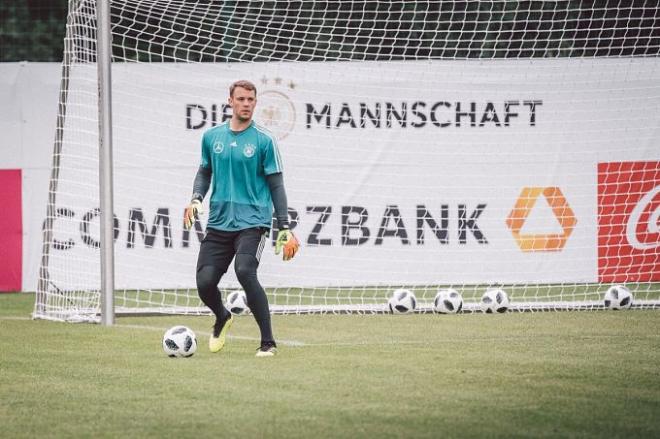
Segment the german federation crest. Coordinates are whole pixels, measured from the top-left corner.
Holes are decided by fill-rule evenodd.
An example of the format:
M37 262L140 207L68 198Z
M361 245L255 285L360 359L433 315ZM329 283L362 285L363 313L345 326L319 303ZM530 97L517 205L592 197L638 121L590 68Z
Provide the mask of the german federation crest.
M259 96L259 104L257 112L257 121L273 133L278 140L282 140L288 136L294 128L296 116L295 107L287 95L278 91L270 90L266 90Z
M254 145L249 143L245 145L243 149L243 153L245 157L250 158L253 156L254 156L256 149Z

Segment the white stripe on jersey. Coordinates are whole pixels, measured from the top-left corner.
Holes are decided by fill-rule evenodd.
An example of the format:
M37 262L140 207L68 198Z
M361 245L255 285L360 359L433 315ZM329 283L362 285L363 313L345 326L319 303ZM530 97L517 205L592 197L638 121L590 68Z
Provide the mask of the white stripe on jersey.
M266 135L270 138L274 148L275 158L277 169L279 172L283 172L282 165L282 160L280 154L278 144L275 135L267 129L260 125L255 122L254 127L260 132Z

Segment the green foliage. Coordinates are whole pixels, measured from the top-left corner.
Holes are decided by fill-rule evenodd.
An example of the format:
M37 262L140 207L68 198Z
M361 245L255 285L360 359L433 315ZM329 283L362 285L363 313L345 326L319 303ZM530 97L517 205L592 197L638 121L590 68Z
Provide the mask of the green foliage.
M3 0L0 4L0 62L31 61L61 61L63 54L63 42L65 31L67 4L67 0L53 0L48 2L11 0L7 1Z
M251 316L237 318L224 351L214 355L205 349L212 320L208 317L181 317L119 318L114 327L29 320L33 294L0 295L0 332L3 336L0 360L0 422L5 437L318 437L476 437L568 437L601 438L660 437L660 384L656 367L660 361L657 329L660 322L659 311L518 313L502 315L467 315L273 316L273 325L280 342L280 355L271 359L254 358L258 332ZM186 324L198 333L199 351L190 359L167 359L160 346L163 331L174 324ZM303 342L295 347L286 340Z
M165 1L149 5L129 0L111 1L112 24L114 41L113 52L115 61L174 62L198 62L370 60L461 59L609 56L657 56L660 52L660 36L657 31L658 8L647 4L644 0L616 0L601 2L529 0L480 1L476 0L428 1L227 1L199 0L182 3ZM0 61L61 61L66 15L67 1L12 0L0 3ZM85 0L70 0L77 4L78 22L94 25L94 11ZM87 52L78 54L83 59L93 60Z

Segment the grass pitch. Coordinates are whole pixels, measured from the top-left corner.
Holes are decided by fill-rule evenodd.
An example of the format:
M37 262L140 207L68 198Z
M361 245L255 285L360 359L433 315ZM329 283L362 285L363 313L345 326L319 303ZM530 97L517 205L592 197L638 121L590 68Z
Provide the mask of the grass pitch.
M627 437L660 437L660 311L515 313L502 315L461 315L273 316L273 326L281 348L277 358L254 358L259 333L251 316L237 318L224 351L211 355L206 346L212 320L208 317L120 317L114 327L29 320L34 298L33 294L0 294L0 437L314 437ZM176 324L187 325L198 333L198 352L190 359L169 359L160 348L163 331Z

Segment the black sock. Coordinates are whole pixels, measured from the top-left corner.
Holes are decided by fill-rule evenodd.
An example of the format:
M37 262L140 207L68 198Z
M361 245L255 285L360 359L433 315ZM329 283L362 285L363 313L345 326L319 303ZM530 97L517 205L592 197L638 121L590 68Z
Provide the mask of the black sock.
M267 342L274 342L271 325L270 314L267 296L263 288L260 284L258 280L256 271L258 266L258 262L255 256L247 254L237 254L234 261L237 277L243 288L246 294L248 305L260 329L262 343Z

